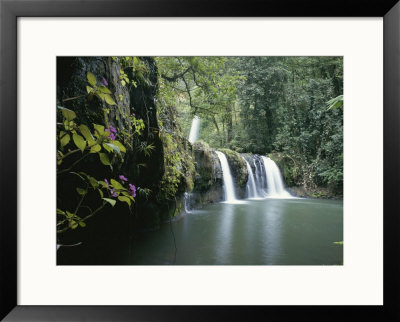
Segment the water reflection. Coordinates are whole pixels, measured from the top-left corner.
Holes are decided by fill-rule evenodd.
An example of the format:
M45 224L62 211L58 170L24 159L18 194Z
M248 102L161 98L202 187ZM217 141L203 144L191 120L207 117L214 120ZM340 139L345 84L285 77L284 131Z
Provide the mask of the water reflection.
M284 255L282 252L281 242L282 236L282 216L284 212L286 203L279 200L267 200L265 203L266 207L264 209L263 214L261 220L260 218L262 229L262 243L261 247L262 251L262 254L265 264L275 264L279 262L279 257Z
M228 263L231 255L232 249L232 236L234 221L235 210L237 206L233 204L224 204L224 211L217 215L219 218L217 229L216 240L216 249L215 247L216 255L216 264L224 264Z
M163 225L160 230L149 233L137 238L133 246L134 252L129 262L133 264L157 265L164 264L172 264L175 251L171 227L176 240L177 252L175 264L182 265L334 265L342 264L343 252L343 247L332 243L343 240L343 203L338 201L295 199L265 199L263 200L250 201L246 204L231 204L223 203L210 205L199 211L194 211L176 223Z

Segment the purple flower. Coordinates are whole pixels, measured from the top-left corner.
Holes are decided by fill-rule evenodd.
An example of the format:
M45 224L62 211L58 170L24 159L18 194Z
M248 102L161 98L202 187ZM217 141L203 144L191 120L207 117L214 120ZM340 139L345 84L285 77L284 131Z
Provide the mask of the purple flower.
M108 86L108 82L107 81L103 76L102 80L105 86Z
M108 136L112 139L110 140L115 140L116 138L114 134L113 132L112 134L112 129L110 132L110 129L105 129L104 131L110 134Z
M137 115L134 113L132 113L132 116L135 117Z
M110 192L113 197L117 197L118 195L114 190L113 188Z
M123 175L121 175L119 176L120 180L124 181L128 181L128 179Z
M136 188L133 184L129 184L129 187L132 192L132 197L135 197L136 195Z
M109 183L107 179L104 179L105 184L106 182L107 187L109 187Z
M117 133L117 132L116 128L111 125L110 124L109 129L111 132L112 133Z

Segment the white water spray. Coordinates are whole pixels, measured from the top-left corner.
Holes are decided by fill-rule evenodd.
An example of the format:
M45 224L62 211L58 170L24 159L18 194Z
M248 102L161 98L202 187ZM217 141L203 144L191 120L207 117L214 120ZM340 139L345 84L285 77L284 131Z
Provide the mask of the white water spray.
M225 197L225 201L229 203L236 203L237 201L235 194L235 190L232 177L227 159L225 155L221 152L220 151L216 151L216 153L220 161L222 170L223 177L223 181Z
M190 132L189 137L188 139L190 143L193 143L197 141L198 140L200 125L200 119L196 114L193 119Z
M191 206L191 196L192 194L188 192L185 192L184 195L184 208L186 213L192 213Z
M274 161L267 157L262 156L266 174L267 186L268 197L277 198L290 198L292 197L288 191L284 187L283 181L280 170Z
M244 160L246 163L248 174L248 181L246 186L247 196L249 198L258 198L257 190L253 173L252 169L249 163L244 158Z

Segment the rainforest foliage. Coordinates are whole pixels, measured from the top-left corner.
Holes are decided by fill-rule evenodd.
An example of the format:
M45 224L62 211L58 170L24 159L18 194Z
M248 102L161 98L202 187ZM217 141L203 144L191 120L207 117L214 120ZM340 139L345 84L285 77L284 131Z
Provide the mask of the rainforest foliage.
M165 204L170 210L170 201L176 201L177 196L193 189L196 172L191 146L187 141L193 116L198 115L201 121L200 138L212 148L222 150L242 164L239 153L268 154L279 164L288 186L300 186L312 189L325 188L337 195L342 195L343 177L343 59L338 57L119 57L65 58L58 63L57 96L57 229L59 233L86 226L86 221L106 207L125 207L129 213L156 213L152 207L161 209ZM240 184L244 186L246 178L242 177Z
M169 104L177 107L184 133L189 133L193 114L201 117L201 127L200 138L216 149L226 148L242 153L271 154L281 167L288 185L310 188L327 187L335 194L342 195L343 176L343 57L156 57L159 70L161 95Z

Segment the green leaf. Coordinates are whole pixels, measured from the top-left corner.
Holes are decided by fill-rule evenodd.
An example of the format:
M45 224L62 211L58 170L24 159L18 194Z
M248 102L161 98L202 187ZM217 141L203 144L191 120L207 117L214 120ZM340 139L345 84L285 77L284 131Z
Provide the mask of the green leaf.
M106 94L104 94L105 102L106 100L107 104L112 105L116 105L115 101L114 101L110 95Z
M119 196L118 199L119 200L123 202L126 202L129 206L131 205L131 201L128 197L124 196Z
M57 107L61 110L63 117L69 121L70 121L76 118L76 113L73 111L69 109L62 107L63 106L59 106Z
M86 227L86 223L82 221L79 221L79 225L82 227Z
M104 188L108 188L106 183L103 181L98 181L99 184Z
M75 133L73 135L73 140L76 146L83 152L86 146L86 142L83 138L83 137Z
M70 226L72 229L76 229L78 227L78 223L76 221L72 220L70 222Z
M65 130L70 130L69 123L69 121L65 119L63 122Z
M95 93L103 102L105 99L105 95L108 95L99 91L96 91Z
M114 207L114 206L116 203L116 201L112 199L106 198L101 198L110 204Z
M113 150L112 147L108 146L107 144L103 143L103 145L104 149L108 152L111 152Z
M113 144L119 148L121 152L126 153L126 149L123 144L116 140L115 141L114 139Z
M111 143L104 143L103 147L105 145L109 147L115 152L118 154L120 154L120 149L115 145Z
M115 189L121 189L126 190L119 182L113 179L110 180L110 181L112 185Z
M102 199L104 196L103 191L101 189L97 189Z
M122 191L121 193L125 196L132 200L134 200L134 199L130 193L126 191Z
M104 126L102 125L93 124L94 128L98 133L101 136L105 135L104 134Z
M340 95L328 101L327 103L329 106L328 105L328 110L332 109L333 108L338 108L342 106L343 106L343 95Z
M342 245L343 245L343 241L339 241L341 242L333 242L333 244Z
M96 153L101 151L101 146L99 144L95 144L97 145L92 146L90 152L91 153Z
M76 191L79 193L77 194L84 195L88 192L86 190L78 187L77 186Z
M123 79L121 82L122 87L123 86L127 85L126 84L126 83Z
M95 90L91 87L89 86L86 86L86 89L89 95L90 94Z
M96 78L92 73L88 72L87 75L88 82L93 86L96 86L97 82Z
M93 188L96 189L99 185L98 181L94 178L89 176L88 177L89 181Z
M92 141L94 142L95 140L92 134L89 129L86 125L83 124L79 126L80 131L83 136L84 136L86 140L90 142Z
M60 214L65 215L65 212L57 208L57 214Z
M98 90L103 93L106 94L112 94L112 93L108 88L104 86L100 86L99 88L98 86Z
M60 141L61 147L63 147L67 145L70 141L70 136L69 134L65 134L61 139Z
M108 154L103 153L99 153L99 157L101 162L105 165L111 165L111 164L107 155Z
M74 215L74 214L68 211L66 211L67 215L67 217L71 217L71 219Z

